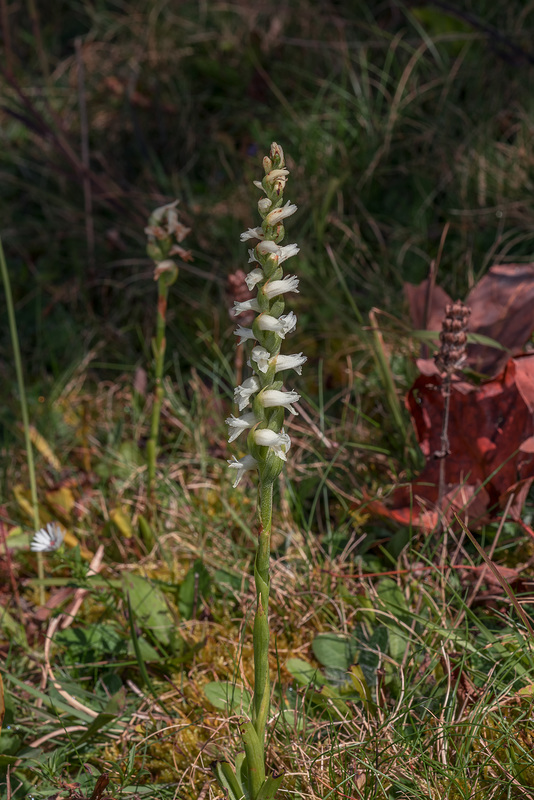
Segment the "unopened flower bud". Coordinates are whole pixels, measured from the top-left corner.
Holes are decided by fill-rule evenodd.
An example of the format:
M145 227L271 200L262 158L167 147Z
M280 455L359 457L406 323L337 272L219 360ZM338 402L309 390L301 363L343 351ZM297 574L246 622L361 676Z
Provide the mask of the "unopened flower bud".
M258 209L263 218L272 206L272 201L267 198L263 198L258 201Z
M285 159L283 150L281 146L274 142L271 144L270 157L275 167L279 168L283 168L285 165Z

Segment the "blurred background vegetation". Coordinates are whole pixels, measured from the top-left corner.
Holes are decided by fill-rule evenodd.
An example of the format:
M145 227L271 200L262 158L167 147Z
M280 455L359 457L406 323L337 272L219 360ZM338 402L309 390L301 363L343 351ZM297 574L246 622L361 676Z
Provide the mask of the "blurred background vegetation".
M147 299L156 291L145 249L144 229L149 211L178 197L182 221L193 229L186 243L195 256L172 291L168 353L184 372L219 353L228 355L235 342L224 299L228 274L247 264L239 232L255 222L256 179L260 160L273 139L284 145L292 171L287 196L300 207L288 228L289 240L301 245L300 330L313 350L325 357L328 384L328 356L354 332L361 314L376 306L402 318L405 313L401 290L404 281L418 282L426 277L446 229L437 279L451 294L461 296L495 262L531 260L534 219L532 198L534 101L532 91L534 5L518 0L503 4L471 0L460 2L311 2L291 0L283 5L245 0L234 2L43 2L2 0L0 226L13 283L27 374L37 385L55 379L99 342L105 345L93 367L111 375L146 359L154 319ZM7 386L14 382L7 325L1 326L0 377Z

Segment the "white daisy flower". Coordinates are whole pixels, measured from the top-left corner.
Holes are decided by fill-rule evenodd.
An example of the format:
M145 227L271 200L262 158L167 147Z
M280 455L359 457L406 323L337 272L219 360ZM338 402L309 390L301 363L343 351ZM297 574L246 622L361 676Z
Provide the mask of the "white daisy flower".
M253 469L257 466L258 462L254 457L248 454L239 460L234 456L227 462L229 467L237 470L236 478L233 484L234 489L238 485L246 471Z
M40 552L51 552L57 550L63 542L65 534L64 531L57 522L50 522L34 534L30 546L31 551Z
M268 282L263 288L263 292L270 300L272 298L288 292L294 292L299 293L298 287L299 283L299 279L295 276L287 276L282 279Z
M298 412L295 411L291 404L298 402L300 396L296 391L284 392L277 390L265 390L260 396L262 405L265 407L274 407L281 406L287 408L292 414L297 415Z
M250 401L251 395L260 390L260 383L257 377L253 376L244 381L241 385L235 388L234 393L234 400L238 405L239 410L242 411Z
M253 435L255 443L261 446L267 446L273 449L276 456L282 460L287 462L287 457L286 455L290 448L291 442L289 435L283 431L279 434L269 429L261 429L255 431Z
M258 422L253 412L249 412L236 418L233 414L224 421L230 427L230 435L228 441L230 443L237 439L243 431L252 427Z
M260 330L274 332L278 334L283 340L287 334L296 329L297 317L293 312L289 312L289 314L280 316L278 319L267 314L261 314L258 318L258 326Z

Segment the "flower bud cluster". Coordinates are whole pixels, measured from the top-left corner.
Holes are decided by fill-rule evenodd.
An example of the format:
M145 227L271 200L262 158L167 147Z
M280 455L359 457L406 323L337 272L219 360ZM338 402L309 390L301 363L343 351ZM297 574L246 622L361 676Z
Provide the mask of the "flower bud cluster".
M293 368L299 375L306 357L301 354L280 355L281 345L286 336L295 330L297 319L293 312L284 314L284 294L298 291L299 280L293 275L283 276L282 263L299 252L297 244L280 245L285 235L284 220L296 211L297 207L289 202L283 205L283 193L289 172L285 167L284 153L280 146L273 142L269 156L263 159L264 179L253 183L266 195L258 201L258 210L262 220L261 227L251 228L241 234L241 240L258 239L259 243L249 251L249 263L257 264L246 277L246 284L250 291L257 290L256 298L234 303L234 315L252 311L257 314L250 328L239 325L234 333L239 337L238 345L250 339L255 343L248 364L255 373L234 390L235 400L240 412L251 406L249 410L237 417L232 414L226 421L230 432L229 443L238 438L243 431L248 430L248 454L239 460L235 457L227 463L236 470L235 487L248 469L259 469L261 480L272 482L280 473L291 445L290 437L283 428L285 408L293 414L297 413L293 406L301 397L294 391L283 391L283 382L277 377L280 372Z
M178 276L178 268L171 256L178 256L184 261L190 261L192 257L190 252L181 247L179 243L187 236L191 229L179 222L177 209L178 199L172 203L160 207L154 210L150 216L145 232L148 238L147 254L155 263L154 280L159 280L162 276L168 286L172 285Z

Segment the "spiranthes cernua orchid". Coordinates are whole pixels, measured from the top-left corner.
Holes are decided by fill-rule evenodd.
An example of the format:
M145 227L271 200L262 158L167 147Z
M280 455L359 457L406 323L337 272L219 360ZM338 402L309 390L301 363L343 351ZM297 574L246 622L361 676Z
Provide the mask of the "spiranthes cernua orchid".
M278 373L293 370L300 374L306 358L302 353L285 355L280 354L282 342L295 330L297 319L294 312L284 313L286 294L298 291L299 280L293 275L284 276L282 264L300 251L296 244L281 245L285 236L284 221L298 209L295 205L284 201L283 193L290 172L286 169L283 149L273 142L269 156L263 159L265 175L262 181L253 182L265 195L258 201L258 210L262 220L261 227L251 228L241 234L241 241L257 239L258 243L249 252L249 260L254 266L245 279L250 291L256 290L256 298L234 304L234 315L250 310L257 314L250 328L239 325L235 331L240 343L250 340L254 343L249 362L253 374L235 389L234 398L241 415L227 418L231 443L247 431L247 453L240 459L234 457L227 463L235 475L234 486L238 484L247 470L257 471L259 476L259 536L254 569L257 603L253 629L254 657L254 692L251 720L246 720L240 728L245 752L239 754L234 768L226 761L213 765L217 779L231 800L273 800L283 776L266 775L264 745L270 702L268 602L269 598L269 570L273 485L281 472L291 446L291 440L284 428L284 412L297 413L294 405L301 397L296 391L285 391Z
M163 377L166 343L165 333L168 292L170 287L177 279L179 271L173 257L177 256L184 261L192 260L191 253L179 245L191 230L178 220L177 200L156 209L151 213L145 232L148 239L147 254L154 262L154 279L157 283L158 294L157 303L156 334L152 341L152 346L154 357L154 397L149 438L147 444L148 495L150 505L155 509L154 493L160 419L163 397Z

